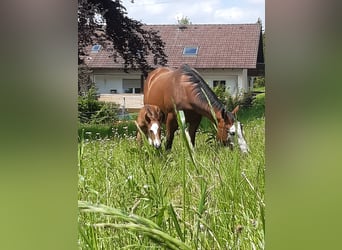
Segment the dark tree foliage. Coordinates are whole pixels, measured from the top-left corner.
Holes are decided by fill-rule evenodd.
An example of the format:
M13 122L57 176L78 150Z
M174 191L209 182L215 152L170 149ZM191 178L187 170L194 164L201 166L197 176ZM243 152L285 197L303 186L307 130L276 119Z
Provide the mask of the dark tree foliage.
M78 95L83 95L88 92L88 90L92 87L94 87L94 84L91 79L90 75L91 71L86 65L82 64L83 65L79 65L78 70Z
M125 72L128 68L139 69L145 74L154 67L150 64L159 65L165 65L167 61L164 51L164 43L159 35L157 31L144 29L142 22L130 19L126 15L127 13L125 7L121 4L121 0L78 0L78 39L79 65L84 64L84 59L87 54L85 48L89 45L97 43L105 47L111 42L114 48L114 53L113 60L119 56L123 57ZM102 18L102 23L95 20L100 15Z

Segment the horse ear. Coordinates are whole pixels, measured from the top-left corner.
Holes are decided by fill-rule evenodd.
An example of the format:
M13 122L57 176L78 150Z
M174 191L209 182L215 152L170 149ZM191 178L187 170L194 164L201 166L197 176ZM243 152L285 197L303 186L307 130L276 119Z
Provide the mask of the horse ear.
M146 112L145 113L145 119L148 123L152 120L150 118L152 114L151 110L149 105L146 105L145 108Z
M147 123L150 123L151 120L149 116L148 112L145 112L145 119Z
M234 115L238 112L239 109L239 105L237 105L231 113Z
M224 120L226 119L227 115L226 110L223 108L221 111L221 115Z

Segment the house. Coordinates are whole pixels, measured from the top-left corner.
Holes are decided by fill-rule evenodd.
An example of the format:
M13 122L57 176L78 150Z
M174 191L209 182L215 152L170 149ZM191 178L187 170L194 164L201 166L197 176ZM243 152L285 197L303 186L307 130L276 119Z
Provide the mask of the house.
M213 87L219 84L224 85L226 89L231 95L236 96L242 93L250 92L252 90L254 77L264 74L264 60L262 34L261 25L257 23L255 24L201 24L179 25L146 25L146 28L151 28L158 31L165 44L165 51L168 58L167 66L177 68L183 63L187 63L198 71L209 85ZM139 109L143 104L143 77L141 72L137 71L124 72L122 62L114 62L112 55L113 53L112 49L104 49L99 45L94 45L89 55L87 62L88 66L93 70L92 78L96 85L101 100L115 102L126 108L133 110Z

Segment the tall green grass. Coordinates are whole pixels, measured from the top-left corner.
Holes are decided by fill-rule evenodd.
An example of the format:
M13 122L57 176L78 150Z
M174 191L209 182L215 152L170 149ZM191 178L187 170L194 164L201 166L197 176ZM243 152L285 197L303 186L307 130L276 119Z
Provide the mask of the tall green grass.
M114 124L80 124L78 128L78 136L79 138L83 137L85 139L91 140L98 139L102 139L118 137L131 137L136 135L136 127L133 120L131 121L123 121L117 122Z
M264 186L265 159L264 154L264 117L256 115L253 119L246 119L244 123L245 137L252 151L247 155L241 154L237 149L232 151L213 143L207 144L208 134L198 132L195 149L191 147L180 112L179 116L180 130L176 133L172 150L168 152L154 149L147 144L139 145L133 136L122 136L104 140L80 140L79 147L79 219L79 247L83 249L244 249L264 249L265 219Z

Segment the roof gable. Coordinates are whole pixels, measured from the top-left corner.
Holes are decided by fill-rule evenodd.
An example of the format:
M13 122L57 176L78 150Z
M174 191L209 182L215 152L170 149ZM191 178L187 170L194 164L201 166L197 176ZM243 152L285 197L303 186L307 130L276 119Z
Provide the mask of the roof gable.
M158 30L161 37L165 44L165 51L168 58L167 66L174 67L178 67L185 63L195 68L256 68L256 64L260 62L260 57L263 61L262 43L261 34L261 26L258 24L192 24L187 26L171 25L146 25L144 28ZM88 61L88 65L93 68L123 68L122 59L118 58L117 62L114 61L110 51L103 50L97 53L91 53ZM183 55L184 47L198 47L197 55Z

